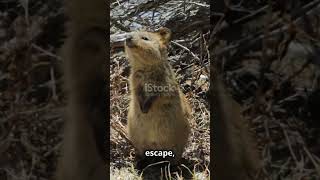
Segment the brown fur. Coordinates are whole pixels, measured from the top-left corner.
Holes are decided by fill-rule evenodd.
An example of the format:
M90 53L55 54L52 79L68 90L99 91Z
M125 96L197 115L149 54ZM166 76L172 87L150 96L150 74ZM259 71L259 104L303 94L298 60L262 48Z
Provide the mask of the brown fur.
M174 73L169 64L167 53L167 47L171 34L170 30L163 28L156 32L143 32L145 31L131 33L130 37L126 41L125 46L125 50L131 66L131 72L129 81L131 93L128 116L128 131L129 137L137 151L138 155L143 156L145 150L173 150L175 157L173 161L176 162L181 158L183 151L187 143L190 130L189 124L187 119L190 114L190 108L183 93L181 91L179 85L176 81ZM148 84L164 87L172 87L172 91L164 92L147 91L146 86Z
M218 180L233 180L238 179L245 180L254 179L256 173L259 168L260 164L256 148L249 134L248 128L241 115L240 107L230 96L227 92L224 86L220 75L214 74L212 83L213 91L213 124L213 157L214 164L213 175L213 179Z
M74 179L81 180L104 180L108 178L107 171L106 160L107 156L106 151L106 122L108 121L106 113L107 107L107 101L106 97L107 89L106 74L107 70L106 61L107 54L106 49L106 41L105 37L107 29L107 2L103 0L95 0L91 1L79 0L68 0L66 3L66 8L70 21L67 27L68 31L68 37L63 48L63 57L65 61L65 73L68 96L68 103L62 152L62 156L59 160L55 179L60 180L70 180Z

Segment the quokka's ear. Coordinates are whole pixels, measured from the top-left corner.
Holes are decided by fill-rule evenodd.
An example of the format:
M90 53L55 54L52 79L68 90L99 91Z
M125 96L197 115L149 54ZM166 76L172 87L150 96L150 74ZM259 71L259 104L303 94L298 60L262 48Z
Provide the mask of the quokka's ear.
M169 29L165 27L162 27L160 28L156 31L154 32L157 33L160 35L161 39L161 40L165 45L169 45L169 43L171 39L171 34L172 34L170 29Z

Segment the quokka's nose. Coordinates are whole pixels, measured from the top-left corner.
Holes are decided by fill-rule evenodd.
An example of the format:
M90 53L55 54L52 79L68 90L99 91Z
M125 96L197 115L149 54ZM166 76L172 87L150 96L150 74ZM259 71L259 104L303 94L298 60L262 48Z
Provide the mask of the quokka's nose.
M131 35L127 35L125 42L126 46L131 48L135 47L135 42L134 44L133 36Z

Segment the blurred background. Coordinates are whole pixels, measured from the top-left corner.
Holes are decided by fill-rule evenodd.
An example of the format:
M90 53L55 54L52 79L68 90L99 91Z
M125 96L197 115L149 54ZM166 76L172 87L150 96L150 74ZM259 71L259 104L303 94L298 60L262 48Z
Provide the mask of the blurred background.
M60 67L63 61L58 54L59 48L63 44L64 36L64 23L66 19L63 12L62 1L58 0L45 1L43 0L36 1L32 0L5 0L0 2L0 180L23 180L40 179L45 180L52 176L54 172L57 160L58 153L62 136L63 116L65 101L65 96L62 90L62 73Z
M320 0L295 0L291 1L259 0L246 1L234 0L227 1L221 0L216 0L211 7L211 19L213 24L210 45L211 59L216 62L223 73L225 82L233 97L243 106L243 114L249 122L252 132L258 145L263 162L262 174L268 179L320 179L320 115L319 111L320 103L320 56L319 52L320 28L319 24Z

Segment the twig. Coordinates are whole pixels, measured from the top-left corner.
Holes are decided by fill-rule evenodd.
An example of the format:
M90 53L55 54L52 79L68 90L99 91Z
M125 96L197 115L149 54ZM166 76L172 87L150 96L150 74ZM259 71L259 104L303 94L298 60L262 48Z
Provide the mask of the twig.
M45 54L46 55L47 55L54 58L58 60L62 60L62 58L56 55L51 52L44 49L37 45L33 43L32 44L31 46L37 50Z
M307 149L305 145L304 144L303 148L307 155L311 161L315 168L317 173L319 176L320 178L320 169L319 164L317 164L315 160L308 149Z
M111 123L111 127L120 134L121 137L127 140L127 142L128 142L132 145L133 145L128 136L127 133L125 126L123 125L122 124L120 121L116 121L118 122Z
M181 44L174 41L172 41L172 43L187 51L197 60L200 61L200 58L195 55L190 49L182 45Z
M57 102L58 98L56 91L56 83L54 69L52 66L50 69L50 76L51 80L50 82L52 83L50 83L52 91L52 97L55 102L56 100Z
M300 69L296 71L285 80L283 81L286 82L287 82L294 78L298 75L311 63L311 59L308 59L301 67Z
M298 160L294 152L293 151L293 150L290 139L289 138L287 132L283 126L282 122L281 124L280 122L279 124L283 131L285 138L286 138L288 147L291 154L297 166L299 166Z

